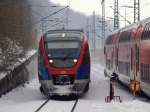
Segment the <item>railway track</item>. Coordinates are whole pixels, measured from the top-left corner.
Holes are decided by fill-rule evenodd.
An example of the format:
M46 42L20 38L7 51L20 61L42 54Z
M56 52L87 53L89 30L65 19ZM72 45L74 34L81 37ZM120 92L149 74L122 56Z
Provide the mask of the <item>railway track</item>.
M50 98L48 99L38 108L37 109L35 112L39 112L50 100Z
M37 108L34 112L39 112L43 109L41 108L45 108L43 107L47 105L45 104L49 104L48 103L51 99L50 98L48 99ZM74 112L74 111L76 107L78 102L78 98L77 98L74 103L70 111L68 112Z
M78 100L77 98L70 112L74 112L76 105L77 107Z

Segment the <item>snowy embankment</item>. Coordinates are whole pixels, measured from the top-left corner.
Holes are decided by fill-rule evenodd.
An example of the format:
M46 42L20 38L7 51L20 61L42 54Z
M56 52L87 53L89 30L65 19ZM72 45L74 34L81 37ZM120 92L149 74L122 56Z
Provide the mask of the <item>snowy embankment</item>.
M31 51L27 51L25 55L23 56L25 57L19 58L18 58L17 62L12 62L14 63L7 67L7 69L9 71L4 70L6 71L0 71L0 81L2 79L12 71L18 66L25 62L26 61L38 51L35 50L29 50Z
M0 42L0 97L3 94L7 93L7 92L25 82L31 78L33 78L35 73L31 72L34 71L35 62L35 56L36 50L24 51L22 47L20 47L16 41L12 41L11 39L7 38L5 38L3 42Z
M0 42L0 80L4 78L6 75L11 74L9 73L15 69L13 68L15 68L23 63L31 57L36 51L36 50L25 51L23 47L22 47L18 41L12 39L7 37L2 37L4 38L0 37L2 38Z
M131 93L125 90L124 87L120 86L121 85L116 84L116 95L120 95L123 101L122 103L114 102L114 101L110 103L105 103L105 98L109 93L109 79L105 77L104 76L103 72L103 68L100 64L96 63L92 63L91 78L91 82L89 92L83 97L78 101L77 106L75 109L75 112L149 112L150 108L150 104L141 100L146 99L144 98L140 98L138 97L134 98ZM24 112L34 112L45 100L45 99L42 95L39 90L39 83L37 79L37 78L31 81L23 87L19 87L15 89L7 94L2 96L0 100L0 112L17 112L15 111ZM70 112L71 109L74 101L66 101L50 100L43 108L40 112Z
M13 62L5 69L1 72L0 73L0 97L3 93L4 94L8 92L14 88L20 85L25 83L27 81L34 78L35 76L35 72L33 72L38 70L33 67L37 65L36 60L36 55L34 53L37 51L33 50L35 51L31 51L27 53L25 53L27 54L23 56L25 57L18 59L20 58L16 59L20 61L14 62Z

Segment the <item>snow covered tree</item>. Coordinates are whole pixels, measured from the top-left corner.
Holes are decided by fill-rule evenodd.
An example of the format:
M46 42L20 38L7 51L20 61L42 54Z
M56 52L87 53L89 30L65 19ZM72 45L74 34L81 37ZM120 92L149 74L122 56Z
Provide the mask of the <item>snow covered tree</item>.
M21 58L24 54L23 46L22 48L17 41L13 40L9 39L11 38L6 37L1 41L0 42L0 70L6 70L7 68L8 67L12 65L16 62L20 60L18 59Z

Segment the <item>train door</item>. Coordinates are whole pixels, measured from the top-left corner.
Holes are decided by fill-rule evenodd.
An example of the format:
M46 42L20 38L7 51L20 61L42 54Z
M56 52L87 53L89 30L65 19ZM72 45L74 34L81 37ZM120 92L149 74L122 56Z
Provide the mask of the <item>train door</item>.
M139 78L139 48L137 44L133 45L133 47L131 49L131 75L130 73L131 77L130 75L132 81L133 80L138 80Z
M116 72L117 71L118 63L118 49L115 45L114 50L114 71Z
M131 70L130 74L131 80L139 80L140 79L140 75L139 70L140 72L139 68L140 60L139 50L140 42L139 36L141 32L141 28L143 27L139 26L135 35L134 34L134 39L136 40L133 40L131 48Z
M115 62L117 63L115 63L116 67L116 71L118 71L118 48L116 46L116 58Z
M115 65L114 66L115 62L114 64L115 61L115 49L113 45L112 57L112 71L114 71L115 67L114 69Z

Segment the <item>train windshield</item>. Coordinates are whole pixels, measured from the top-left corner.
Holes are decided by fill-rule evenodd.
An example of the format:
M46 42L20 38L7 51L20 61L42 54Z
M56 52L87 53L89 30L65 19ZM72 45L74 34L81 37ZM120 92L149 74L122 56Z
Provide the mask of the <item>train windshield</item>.
M79 41L74 41L68 40L70 41L63 41L65 40L61 41L59 40L57 41L51 41L47 42L46 47L47 47L48 57L51 58L60 58L64 59L73 58L78 58L79 56L81 46L81 42Z

